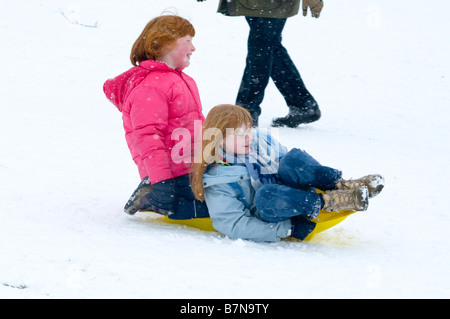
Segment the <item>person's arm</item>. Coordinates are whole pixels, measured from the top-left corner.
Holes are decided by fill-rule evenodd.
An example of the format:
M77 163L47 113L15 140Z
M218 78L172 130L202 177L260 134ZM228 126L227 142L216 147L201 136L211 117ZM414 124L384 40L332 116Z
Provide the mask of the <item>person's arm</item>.
M159 90L154 88L149 88L144 86L136 89L133 93L130 112L131 124L133 128L132 132L133 148L139 155L140 160L142 162L147 174L140 172L141 175L148 175L153 190L146 197L147 204L152 206L155 211L165 214L175 211L177 203L176 188L174 177L172 173L170 164L171 158L170 152L165 143L167 132L169 108L169 101L167 96Z
M233 239L240 239L251 240L257 242L275 242L291 235L291 221L288 220L277 223L270 223L264 222L255 216L251 215L249 211L237 197L233 189L227 184L218 184L205 188L205 200L215 229Z
M169 101L167 97L164 93L157 89L145 87L140 87L133 92L132 103L130 112L131 124L133 128L133 144L141 159L149 177L151 184L155 184L165 180L173 179L170 162L170 153L164 142L167 128L168 123Z

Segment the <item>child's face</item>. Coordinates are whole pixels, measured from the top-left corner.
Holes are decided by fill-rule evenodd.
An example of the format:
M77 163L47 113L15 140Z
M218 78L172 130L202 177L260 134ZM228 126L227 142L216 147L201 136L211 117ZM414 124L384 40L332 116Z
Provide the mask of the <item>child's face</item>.
M189 35L176 39L178 40L170 47L172 47L161 59L161 61L165 62L168 66L175 69L180 68L187 68L190 64L190 58L192 54L196 49L192 43L193 38Z
M223 150L227 153L233 155L246 155L250 154L250 146L253 139L252 128L248 128L245 124L241 127L231 131L231 133L226 136L222 143Z

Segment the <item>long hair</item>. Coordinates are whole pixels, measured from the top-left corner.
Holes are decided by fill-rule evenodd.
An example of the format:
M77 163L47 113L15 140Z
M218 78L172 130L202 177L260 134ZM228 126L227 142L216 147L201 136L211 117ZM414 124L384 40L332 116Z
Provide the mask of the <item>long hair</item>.
M245 109L236 105L226 104L222 104L211 109L206 118L203 127L201 154L196 154L196 159L201 159L201 161L196 160L191 167L191 187L195 198L201 201L204 201L204 194L203 175L207 167L212 163L217 162L221 155L216 152L225 137L226 139L227 129L235 129L240 128L244 124L248 127L253 127L253 122L250 113Z
M195 36L195 30L192 24L187 20L176 15L170 14L172 15L162 15L151 20L144 29L133 45L130 56L131 63L136 67L140 62L148 60L155 60L163 54L163 49L168 46L170 47L177 39L189 35L193 37Z

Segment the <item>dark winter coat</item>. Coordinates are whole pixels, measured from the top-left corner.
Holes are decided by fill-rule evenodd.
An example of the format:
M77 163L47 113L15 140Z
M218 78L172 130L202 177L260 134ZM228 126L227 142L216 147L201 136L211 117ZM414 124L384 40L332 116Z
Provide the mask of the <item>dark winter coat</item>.
M253 17L276 18L287 18L298 14L300 5L300 0L220 0L218 12L230 16L246 16Z

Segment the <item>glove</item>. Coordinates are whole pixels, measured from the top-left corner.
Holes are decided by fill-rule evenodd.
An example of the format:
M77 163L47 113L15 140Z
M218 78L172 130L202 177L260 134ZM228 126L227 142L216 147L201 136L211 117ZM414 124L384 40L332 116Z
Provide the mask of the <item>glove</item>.
M291 219L292 228L291 229L291 237L297 238L298 239L302 241L315 229L316 225L317 224L308 220L307 220L305 216L299 215L301 216L296 216L292 218Z
M303 16L307 16L307 10L309 6L311 13L312 17L317 18L319 18L321 12L324 5L322 0L303 0Z
M166 215L171 215L169 214L175 213L177 206L178 198L176 194L176 184L174 179L162 181L152 185L152 191L146 197L142 202L148 202L156 212Z

